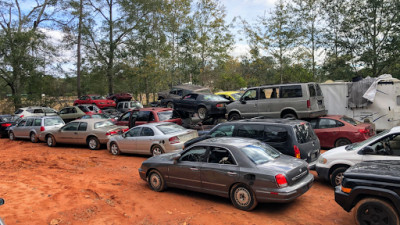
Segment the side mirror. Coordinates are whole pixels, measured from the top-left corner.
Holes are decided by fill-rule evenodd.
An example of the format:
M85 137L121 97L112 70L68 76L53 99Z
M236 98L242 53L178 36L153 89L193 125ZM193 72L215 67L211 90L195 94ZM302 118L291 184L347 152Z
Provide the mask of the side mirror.
M365 146L367 147L362 148L358 153L362 155L368 155L375 154L375 153L374 149L370 146Z
M247 101L248 97L243 97L245 98L240 98L240 102L243 104L246 104L246 99Z

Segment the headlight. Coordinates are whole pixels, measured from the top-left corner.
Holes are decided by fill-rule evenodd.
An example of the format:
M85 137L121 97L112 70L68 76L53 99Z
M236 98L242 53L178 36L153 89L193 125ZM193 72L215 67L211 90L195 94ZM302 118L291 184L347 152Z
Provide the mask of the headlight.
M322 164L326 164L327 163L327 159L321 156L320 156L318 160L318 162Z

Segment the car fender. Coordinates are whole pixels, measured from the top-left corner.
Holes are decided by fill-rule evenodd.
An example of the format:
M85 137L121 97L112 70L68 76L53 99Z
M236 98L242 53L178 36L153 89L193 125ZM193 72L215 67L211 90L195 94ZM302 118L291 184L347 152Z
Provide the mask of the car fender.
M242 112L241 114L240 110L237 109L233 109L228 112L228 116L232 113L238 113L242 118Z

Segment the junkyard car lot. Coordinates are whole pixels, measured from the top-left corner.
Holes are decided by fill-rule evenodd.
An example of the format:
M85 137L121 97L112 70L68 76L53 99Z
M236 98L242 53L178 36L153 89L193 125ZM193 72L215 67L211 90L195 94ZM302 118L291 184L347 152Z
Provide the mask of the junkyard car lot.
M345 212L334 200L334 192L328 183L322 182L316 176L312 189L291 203L279 204L275 203L259 204L252 212L245 212L234 208L228 199L200 193L170 188L167 192L158 193L149 189L146 182L140 179L138 169L143 161L148 158L140 155L129 155L113 156L105 150L92 151L83 146L73 146L61 145L54 148L47 147L45 143L34 144L27 141L12 141L4 138L0 139L1 175L0 195L6 202L0 209L0 217L8 224L188 224L345 224L354 224L352 215Z

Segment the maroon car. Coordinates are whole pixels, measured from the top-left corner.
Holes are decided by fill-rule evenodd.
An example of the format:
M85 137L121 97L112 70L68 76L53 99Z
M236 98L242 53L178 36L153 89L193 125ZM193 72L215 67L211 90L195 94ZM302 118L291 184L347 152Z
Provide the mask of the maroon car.
M116 103L122 101L130 101L132 99L132 95L129 93L117 93L115 94L114 94L107 96L107 99L115 101Z
M367 139L375 134L373 127L368 123L362 123L351 118L345 116L339 115L329 115L323 117L312 119L310 121L311 125L319 139L321 147L330 148L336 147L362 141Z
M115 108L116 107L116 103L112 100L108 100L104 97L99 95L85 95L80 97L78 97L80 98L74 101L74 105L85 104L94 104L99 108L101 109L113 107Z
M159 122L172 122L177 124L181 126L182 122L181 118L177 118L172 108L163 108L155 107L153 108L144 108L132 110L125 113L121 115L115 123L117 125L124 126L128 126L131 128L132 126L140 125L148 123ZM134 121L134 125L133 125L133 121Z

